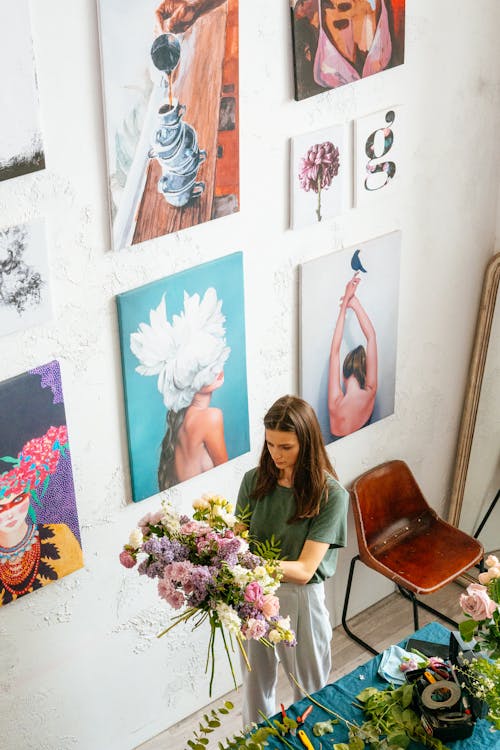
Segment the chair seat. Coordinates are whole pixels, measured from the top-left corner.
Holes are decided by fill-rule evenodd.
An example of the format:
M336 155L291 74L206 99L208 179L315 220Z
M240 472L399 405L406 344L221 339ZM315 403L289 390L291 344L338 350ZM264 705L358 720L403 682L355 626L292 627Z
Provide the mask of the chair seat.
M406 589L417 594L428 594L440 589L474 566L483 556L483 547L477 540L435 516L426 514L425 518L421 517L410 523L403 531L370 548L360 549L360 559L368 566L373 568Z

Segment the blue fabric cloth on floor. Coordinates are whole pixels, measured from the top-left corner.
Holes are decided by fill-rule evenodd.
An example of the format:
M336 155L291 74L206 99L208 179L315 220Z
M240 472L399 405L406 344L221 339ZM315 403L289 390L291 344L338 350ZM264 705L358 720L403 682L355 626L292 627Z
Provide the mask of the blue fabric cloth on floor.
M313 695L316 700L347 719L361 725L365 719L363 711L352 705L357 694L367 687L372 686L380 690L387 689L388 683L378 673L382 658L380 654L333 683L327 685ZM500 750L500 731L491 732L491 725L483 718L476 722L473 733L469 738L447 743L450 750ZM324 747L331 747L333 743L348 741L348 730L343 722L335 726L333 734L315 737L312 732L313 724L331 719L331 715L315 705L307 718L304 728L315 750L319 750L320 744ZM409 636L422 640L448 645L450 631L438 623L430 623ZM310 701L306 698L287 707L287 714L294 719L310 705ZM285 739L297 750L305 750L298 737L287 734ZM283 744L270 736L267 747L283 750ZM423 750L424 746L419 743L411 742L407 750ZM404 648L408 639L404 639L399 645ZM276 714L273 718L280 719L282 714Z

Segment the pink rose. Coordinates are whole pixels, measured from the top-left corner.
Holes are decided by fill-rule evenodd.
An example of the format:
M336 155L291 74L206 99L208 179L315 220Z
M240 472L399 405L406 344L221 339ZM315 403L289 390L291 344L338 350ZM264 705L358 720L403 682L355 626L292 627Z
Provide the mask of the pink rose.
M265 635L268 627L266 621L250 618L247 622L242 629L243 634L247 640L253 639L257 640Z
M127 551L123 550L119 556L120 563L126 568L131 568L136 565L136 561L134 557Z
M271 595L264 595L262 603L261 610L265 617L268 618L275 616L279 614L279 600L277 596Z
M466 588L467 594L460 595L460 605L465 614L469 615L473 620L480 621L490 619L498 605L490 598L486 587L480 584L471 584Z
M257 604L259 607L262 602L263 595L263 591L261 586L258 582L254 581L246 586L244 594L244 599L248 602Z

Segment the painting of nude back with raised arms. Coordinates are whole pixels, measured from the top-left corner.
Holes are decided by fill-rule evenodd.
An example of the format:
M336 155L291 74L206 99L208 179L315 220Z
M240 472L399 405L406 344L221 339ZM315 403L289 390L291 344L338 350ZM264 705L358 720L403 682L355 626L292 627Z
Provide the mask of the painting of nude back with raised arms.
M399 231L388 234L304 263L300 268L300 395L312 405L318 416L325 444L338 440L393 414L395 398L400 252L401 236Z

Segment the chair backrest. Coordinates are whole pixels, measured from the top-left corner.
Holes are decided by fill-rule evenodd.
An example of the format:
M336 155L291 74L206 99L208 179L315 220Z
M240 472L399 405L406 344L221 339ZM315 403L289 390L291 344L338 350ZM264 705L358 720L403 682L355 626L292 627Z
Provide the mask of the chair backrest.
M359 550L362 560L364 550L374 551L381 546L399 538L414 533L419 533L437 514L427 503L414 477L406 463L401 460L392 460L371 469L356 479L352 486L352 505L357 529Z

